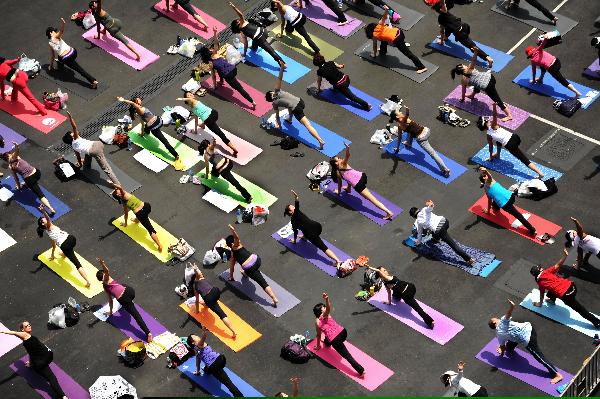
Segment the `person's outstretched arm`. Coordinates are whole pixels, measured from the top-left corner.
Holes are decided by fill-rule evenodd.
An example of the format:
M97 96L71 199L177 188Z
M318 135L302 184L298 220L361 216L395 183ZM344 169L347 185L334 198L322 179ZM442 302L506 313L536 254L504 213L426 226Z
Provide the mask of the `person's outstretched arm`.
M470 62L468 66L468 70L470 71L474 69L477 64L477 59L479 51L480 50L476 47L472 47L471 50L473 53Z
M275 91L280 91L282 86L283 77L284 71L284 67L282 66L280 66L280 68L276 83L275 87Z
M328 318L331 312L331 303L329 297L327 293L323 293L323 298L325 301L325 310L323 314L323 318L325 319Z
M66 25L65 19L61 17L61 26L59 32L58 37L57 37L59 40L63 38L62 37L64 33Z
M345 150L345 156L342 162L346 166L350 158L350 146L348 143L344 142Z
M74 119L69 111L67 111L68 118L71 125L73 134L74 136L74 140L78 139L80 136L80 134L78 130L77 125Z
M24 341L25 340L32 336L31 335L27 333L20 331L16 331L6 330L4 331L0 331L0 334L3 334L16 336L22 340Z
M578 235L580 239L584 239L587 234L585 233L582 225L579 221L579 220L573 217L571 217L571 219L574 223L576 228L577 235Z
M213 40L215 51L217 51L220 49L220 45L218 35L218 31L216 26L213 26Z
M509 299L508 301L509 305L509 307L507 311L505 313L504 318L507 320L509 320L512 316L513 311L515 306L514 302Z
M240 21L240 25L244 23L246 21L243 13L231 2L227 3L232 7L235 13L237 14Z

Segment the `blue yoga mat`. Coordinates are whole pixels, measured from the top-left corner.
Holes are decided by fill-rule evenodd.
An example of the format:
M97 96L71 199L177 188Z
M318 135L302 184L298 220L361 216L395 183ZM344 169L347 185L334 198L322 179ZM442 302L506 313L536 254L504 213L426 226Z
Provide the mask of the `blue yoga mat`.
M5 153L13 149L13 141L17 142L19 145L26 141L26 138L22 136L13 130L1 123L0 124L0 137L4 142L4 147L0 142L0 154Z
M470 60L473 54L474 53L455 40L452 34L452 38L448 38L443 46L438 43L436 37L432 42L428 44L428 47L464 60ZM477 42L475 42L477 46L488 54L494 61L492 68L492 72L499 72L509 64L514 57L501 51ZM488 63L478 58L477 65L487 67Z
M9 201L15 201L20 205L28 212L37 218L42 216L41 212L37 209L40 203L36 195L28 188L24 187L20 190L16 190L15 182L13 176L8 176L1 181L1 186L13 191L14 195ZM56 220L72 210L70 208L47 190L44 187L40 186L41 190L52 206L55 209L56 213L52 218L52 220Z
M257 51L254 51L250 48L251 44L250 40L245 60L256 66L277 77L281 66L265 51L259 47ZM310 68L307 67L280 52L277 52L288 66L284 72L283 79L286 83L292 84L305 75L310 72Z
M317 85L315 81L309 88L310 91L314 90L315 96L324 100L338 105L352 113L364 119L371 121L381 114L380 106L383 105L381 101L360 90L353 86L350 86L350 89L356 96L370 104L372 108L368 111L363 109L356 103L348 99L340 93L336 91L326 82L322 82L322 91L317 94L316 91Z
M438 154L445 164L450 170L450 175L447 179L442 175L436 163L430 155L423 151L419 144L414 140L410 149L403 145L401 145L399 153L394 152L397 145L397 138L385 147L384 151L393 156L401 159L434 178L439 181L447 185L467 171L467 168L438 152ZM406 140L407 134L403 132L403 140Z
M196 359L194 355L185 362L178 367L178 368L184 375L210 394L216 397L231 397L233 396L228 389L213 376L205 373L202 375L194 375L196 368ZM234 384L241 392L246 397L264 397L264 395L255 389L226 367L224 370ZM204 366L203 361L201 364L201 371Z
M495 159L492 161L486 161L489 157L489 150L486 144L480 151L470 158L470 160L486 168L503 174L519 182L532 179L537 178L537 174L512 155L508 150L502 148L500 159ZM557 180L562 177L562 173L542 165L536 162L533 162L544 175L544 179L553 178ZM496 151L495 145L493 150Z
M533 84L528 81L532 78L531 66L527 66L513 81L515 83L529 90L548 96L559 99L567 99L573 97L573 93L567 88L563 86L548 73L546 73L543 83L539 83ZM600 95L600 91L593 89L570 80L568 81L583 95L580 99L583 109L587 109Z

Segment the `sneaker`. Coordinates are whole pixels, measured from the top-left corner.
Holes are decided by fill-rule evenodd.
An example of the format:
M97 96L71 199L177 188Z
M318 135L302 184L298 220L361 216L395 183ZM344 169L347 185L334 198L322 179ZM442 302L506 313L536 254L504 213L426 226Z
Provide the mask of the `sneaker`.
M173 162L173 166L175 170L180 171L184 169L184 166L181 160L179 159L178 159Z
M184 285L180 285L180 286L175 287L174 291L180 296L183 298L186 298L187 294L187 289Z

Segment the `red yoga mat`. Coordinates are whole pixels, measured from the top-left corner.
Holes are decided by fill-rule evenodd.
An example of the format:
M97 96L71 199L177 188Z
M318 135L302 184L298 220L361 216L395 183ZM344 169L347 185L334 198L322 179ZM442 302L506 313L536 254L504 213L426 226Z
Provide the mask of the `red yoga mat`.
M27 124L45 134L47 134L64 122L67 118L58 112L47 109L47 116L41 116L36 108L20 93L17 101L13 103L10 99L10 95L12 92L12 87L8 83L5 87L6 100L2 100L0 96L0 109L8 113Z

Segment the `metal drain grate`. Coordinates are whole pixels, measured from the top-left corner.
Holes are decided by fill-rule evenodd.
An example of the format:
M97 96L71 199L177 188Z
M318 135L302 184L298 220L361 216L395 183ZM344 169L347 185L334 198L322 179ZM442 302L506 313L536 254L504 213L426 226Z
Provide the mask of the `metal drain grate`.
M572 138L561 132L559 132L556 134L546 142L540 150L545 152L557 159L562 160L567 160L571 158L576 152L584 147L584 144L575 140Z
M538 159L548 163L548 164L562 169L566 171L571 169L580 161L594 148L594 144L587 141L570 133L557 128L552 130L533 146L529 149L528 153Z

